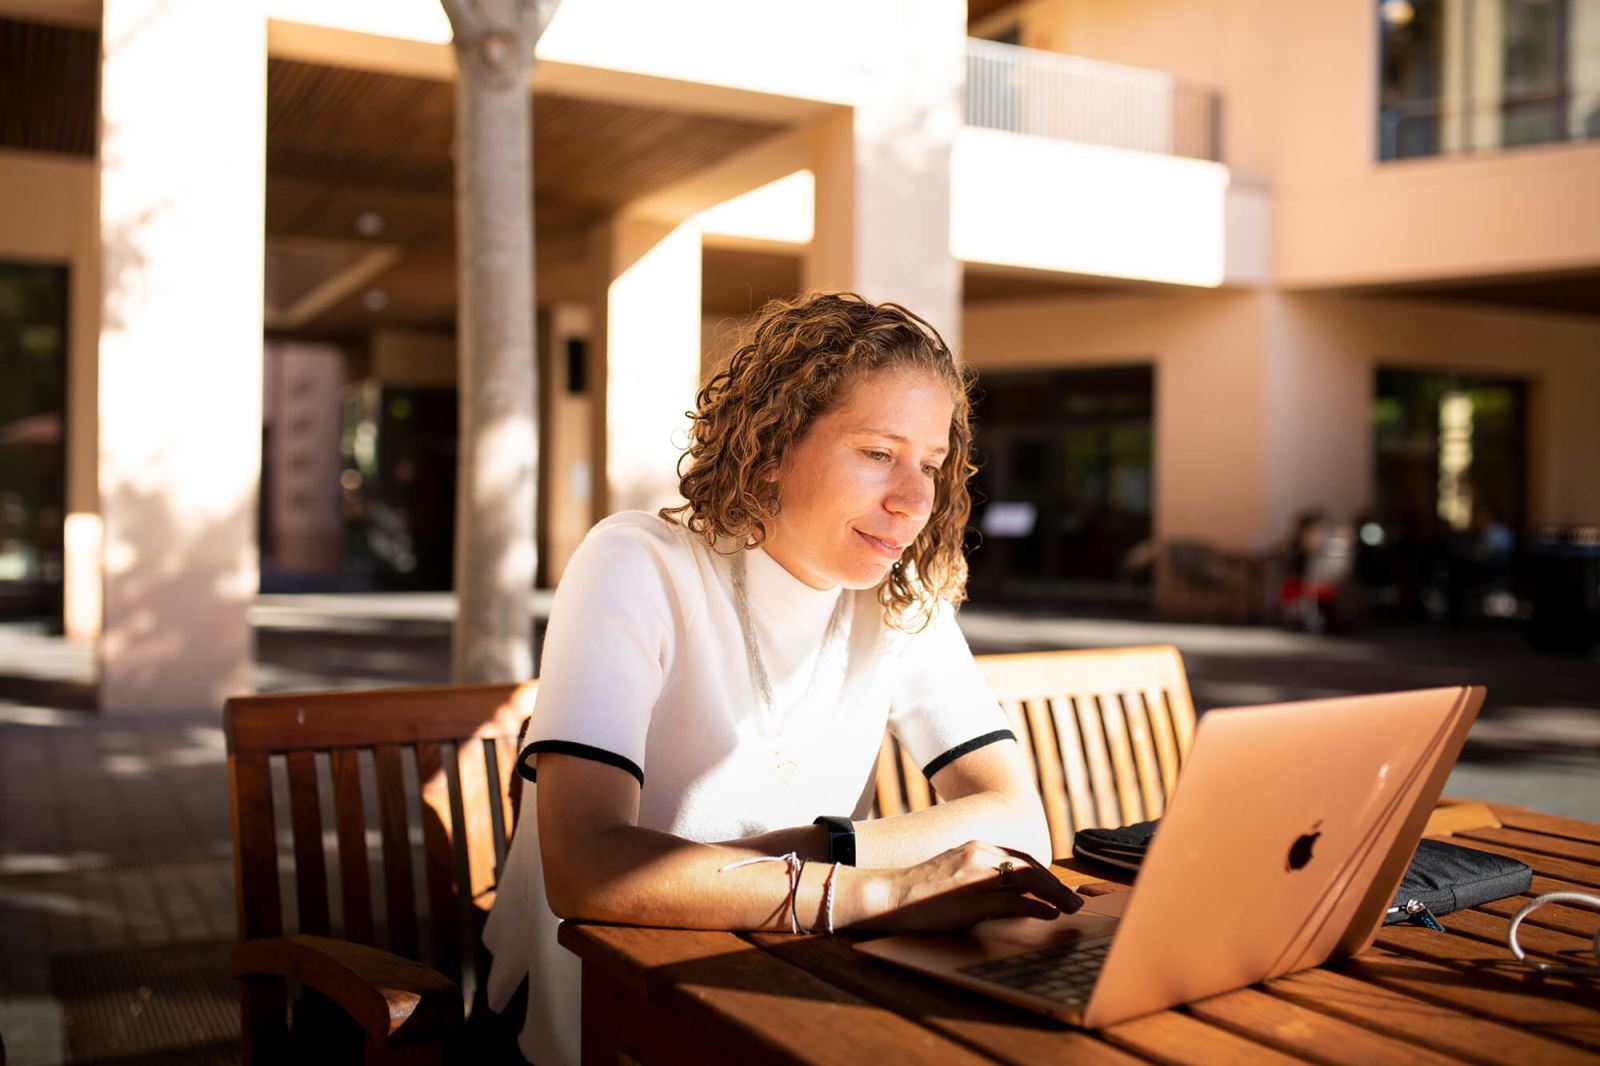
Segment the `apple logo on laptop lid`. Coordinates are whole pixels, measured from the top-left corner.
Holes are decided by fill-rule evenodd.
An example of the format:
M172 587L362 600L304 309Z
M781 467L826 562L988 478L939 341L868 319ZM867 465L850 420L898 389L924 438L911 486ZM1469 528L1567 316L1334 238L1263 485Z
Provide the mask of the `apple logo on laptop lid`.
M1286 871L1295 871L1303 868L1311 861L1314 844L1321 834L1320 829L1323 821L1319 819L1312 827L1312 831L1298 837L1291 846L1288 852L1286 864Z

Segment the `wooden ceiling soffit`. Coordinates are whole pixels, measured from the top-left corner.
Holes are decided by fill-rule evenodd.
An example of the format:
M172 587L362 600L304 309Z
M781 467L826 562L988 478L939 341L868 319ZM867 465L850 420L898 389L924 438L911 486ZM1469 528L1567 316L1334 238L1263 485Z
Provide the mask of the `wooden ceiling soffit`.
M297 329L374 280L401 260L401 250L395 245L353 241L336 241L301 238L269 237L266 246L265 326L272 329Z
M632 216L676 223L706 209L809 167L811 163L809 138L801 131L785 130L771 135L708 166L689 176L648 194L626 205L624 210Z
M271 235L314 237L331 240L352 240L360 233L358 220L365 214L375 214L382 223L381 238L386 241L406 245L452 240L454 225L454 199L448 194L425 195L357 184L322 181L268 174L266 204L266 231Z
M842 105L821 101L671 79L631 72L546 61L536 63L531 81L536 94L549 93L574 98L654 109L667 108L706 116L777 125L805 124Z
M96 150L97 88L99 57L99 32L95 30L0 18L0 147L90 157Z
M268 71L267 164L269 175L323 183L326 187L361 186L414 194L448 196L452 190L453 86L448 82L272 59ZM608 211L686 179L780 130L774 123L665 108L615 103L542 92L533 96L533 157L535 194Z

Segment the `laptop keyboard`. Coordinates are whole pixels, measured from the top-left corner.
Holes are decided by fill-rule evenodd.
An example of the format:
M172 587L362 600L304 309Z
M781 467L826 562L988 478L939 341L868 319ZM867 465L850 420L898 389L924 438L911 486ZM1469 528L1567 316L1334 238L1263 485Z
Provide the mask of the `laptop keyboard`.
M1104 963L1111 942L1109 938L1090 944L1065 944L1025 954L996 959L961 967L961 973L1064 1004L1085 1003Z

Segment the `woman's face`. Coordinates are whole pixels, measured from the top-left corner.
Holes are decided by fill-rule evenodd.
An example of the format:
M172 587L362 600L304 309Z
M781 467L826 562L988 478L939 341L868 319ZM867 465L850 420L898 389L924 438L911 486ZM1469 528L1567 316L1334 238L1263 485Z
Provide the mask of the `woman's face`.
M879 584L929 521L933 504L937 472L946 460L954 403L948 386L926 373L885 369L871 374L849 386L844 403L818 418L785 457L779 481L778 513L768 527L763 548L795 577L814 588L872 588Z

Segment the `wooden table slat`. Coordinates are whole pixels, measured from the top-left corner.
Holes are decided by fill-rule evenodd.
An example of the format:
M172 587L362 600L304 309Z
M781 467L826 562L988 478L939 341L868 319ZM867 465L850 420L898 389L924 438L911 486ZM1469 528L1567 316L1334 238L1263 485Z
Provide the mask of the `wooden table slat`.
M1468 847L1473 847L1480 841L1588 863L1600 863L1600 844L1584 842L1522 829L1503 827L1483 827L1459 831L1453 835L1454 841Z
M1465 846L1514 858L1529 865L1537 875L1556 880L1566 881L1581 891L1592 891L1600 886L1600 865L1582 862L1545 853L1529 851L1477 838L1461 841Z
M1524 808L1491 803L1491 808L1505 827L1530 831L1549 836L1565 838L1592 844L1600 844L1600 824L1538 813Z
M625 988L676 1014L688 1024L732 1043L718 1049L753 1056L750 1061L920 1062L972 1066L993 1061L892 1013L876 1008L864 1000L762 950L731 933L681 930L666 936L653 928L562 924L559 941L608 974L639 974L641 980L624 979ZM828 1037L849 1033L848 1049Z
M1358 1025L1425 1044L1468 1061L1493 1066L1514 1062L1527 1066L1570 1062L1575 1052L1571 1045L1549 1040L1509 1025L1421 999L1396 990L1325 969L1314 969L1277 979L1264 986L1268 993L1344 1019Z
M979 1048L998 1061L1028 1066L1065 1057L1076 1063L1122 1066L1142 1061L1082 1031L1068 1028L1046 1018L876 960L854 951L848 938L795 937L779 934L753 934L749 939L761 948L840 987L927 1026L967 1046Z
M1179 1062L1201 1064L1231 1064L1245 1062L1256 1064L1289 1064L1303 1061L1257 1041L1208 1024L1184 1013L1169 1010L1108 1027L1100 1032L1105 1039L1121 1047L1163 1062Z
M1538 927L1547 928L1585 938L1592 944L1596 928L1600 926L1600 913L1558 903L1547 903L1530 914L1524 921L1524 927ZM1481 904L1474 909L1509 919L1513 918L1517 912L1535 898L1535 894L1527 894Z
M1519 944L1530 956L1565 965L1588 964L1594 962L1592 937L1584 937L1546 928L1524 924L1518 931ZM1512 958L1508 942L1509 920L1488 912L1469 910L1446 916L1440 920L1448 930L1480 940L1503 951L1508 959Z
M1442 947L1423 957L1383 947L1337 965L1338 972L1466 1012L1484 1015L1523 1028L1535 1027L1542 1035L1600 1049L1600 1011L1593 985L1538 977L1521 967L1514 969L1506 963L1506 953L1458 936L1441 937L1427 930L1415 930L1451 946L1455 964L1433 960L1447 955Z
M1388 1036L1286 998L1274 996L1255 988L1249 988L1194 1002L1185 1009L1195 1017L1294 1056L1333 1066L1364 1066L1371 1063L1389 1062L1439 1066L1450 1066L1463 1060L1411 1041Z

